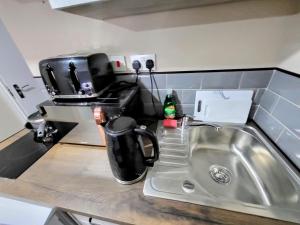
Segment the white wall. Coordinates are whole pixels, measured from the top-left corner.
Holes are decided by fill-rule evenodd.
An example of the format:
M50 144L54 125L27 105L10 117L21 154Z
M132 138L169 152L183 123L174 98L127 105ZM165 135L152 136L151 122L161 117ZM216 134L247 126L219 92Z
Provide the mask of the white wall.
M153 49L158 54L160 70L188 70L211 69L240 68L263 67L273 66L278 62L277 53L279 52L282 39L282 24L283 18L269 18L265 19L260 19L212 24L167 29L163 30L146 31L140 33L140 40L145 40L143 45L139 46L139 51L145 52L149 49Z
M0 15L28 63L34 75L39 75L38 62L42 59L52 56L71 53L79 50L98 51L105 52L109 54L121 54L128 55L136 53L157 53L158 70L163 71L212 69L237 68L264 67L275 66L279 64L281 58L280 54L285 37L286 22L289 16L283 16L222 22L215 21L214 23L189 25L151 30L137 31L124 28L115 25L110 21L101 21L52 10L40 1L31 1L25 4L10 0L0 0ZM175 15L168 11L168 15ZM187 10L185 16L190 12ZM151 16L146 18L151 20ZM135 19L143 18L142 16Z
M300 74L300 28L299 30L300 22L300 14L296 14L298 15L290 16L286 22L285 30L284 47L283 45L282 50L280 53L280 61L279 67L296 73Z
M0 5L0 16L28 63L34 75L39 75L38 62L43 59L52 56L71 53L81 50L86 50L99 49L104 52L111 52L115 51L122 45L130 42L129 38L131 32L126 30L100 21L73 15L53 10L49 6L38 1L31 2L24 4L10 0L1 0Z

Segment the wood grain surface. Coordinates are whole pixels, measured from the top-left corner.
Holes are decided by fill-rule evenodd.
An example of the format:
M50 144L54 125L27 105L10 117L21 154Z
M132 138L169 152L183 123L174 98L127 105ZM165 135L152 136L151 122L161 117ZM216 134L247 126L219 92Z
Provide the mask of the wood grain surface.
M293 224L288 222L281 221L204 206L144 196L143 193L143 182L132 185L122 185L117 183L112 176L109 165L105 148L89 146L65 144L57 144L16 180L12 180L0 178L0 192L10 195L60 207L68 210L80 212L96 216L100 218L114 221L118 221L129 224L146 225L196 225L200 224L207 225L220 224L255 225L262 224L266 225Z

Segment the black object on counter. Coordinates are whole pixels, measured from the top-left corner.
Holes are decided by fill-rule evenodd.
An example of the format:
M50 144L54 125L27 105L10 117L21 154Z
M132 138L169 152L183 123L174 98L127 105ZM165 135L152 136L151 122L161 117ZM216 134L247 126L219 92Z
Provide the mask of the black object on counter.
M153 132L149 130L144 127L137 127L137 123L133 118L127 117L119 117L108 122L105 127L106 138L107 140L107 151L110 164L113 174L118 182L122 184L131 184L137 182L143 178L146 173L147 166L153 166L154 162L158 159L159 152L159 148L157 139ZM142 141L141 136L146 136L152 143L154 152L154 156L146 157L144 153L144 146Z
M107 55L103 53L95 53L97 54L85 55L68 55L51 58L40 61L39 66L41 75L46 88L51 96L55 99L66 99L73 98L86 99L98 97L104 88L115 80L115 76L113 74L112 68Z
M39 143L35 141L34 142L35 136L34 132L32 131L22 137L13 143L1 150L0 151L0 177L15 179L17 178L31 166L35 162L49 150L54 145L64 136L76 126L76 123L58 122L52 122L57 131L53 137L52 142L44 143Z

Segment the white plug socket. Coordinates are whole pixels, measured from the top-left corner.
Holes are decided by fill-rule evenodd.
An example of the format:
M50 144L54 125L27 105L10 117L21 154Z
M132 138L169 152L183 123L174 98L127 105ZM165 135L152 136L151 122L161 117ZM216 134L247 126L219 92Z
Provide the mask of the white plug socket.
M131 62L129 67L132 71L136 71L132 68L132 64L134 60L138 60L141 64L141 69L139 70L145 72L149 70L146 67L146 61L149 59L153 60L154 64L154 68L151 70L154 71L156 70L156 59L155 54L146 54L144 55L131 55L130 58L130 62Z

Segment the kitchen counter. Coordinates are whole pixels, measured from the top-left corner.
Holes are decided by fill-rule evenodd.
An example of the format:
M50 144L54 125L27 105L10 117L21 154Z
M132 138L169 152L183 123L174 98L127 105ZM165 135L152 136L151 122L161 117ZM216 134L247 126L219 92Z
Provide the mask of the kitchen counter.
M10 137L1 142L0 143L0 151L4 149L4 148L8 146L17 140L25 135L29 132L31 132L27 129L24 129L22 130Z
M0 193L44 203L72 211L80 212L93 215L100 218L109 220L118 221L125 223L143 225L173 225L178 224L182 225L203 224L241 224L245 225L249 224L262 224L266 225L293 224L288 222L281 221L204 206L150 197L143 196L143 182L132 185L122 185L117 183L114 179L110 170L105 148L79 145L63 144L57 144L16 180L0 178Z

